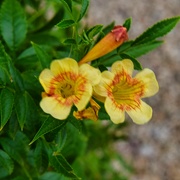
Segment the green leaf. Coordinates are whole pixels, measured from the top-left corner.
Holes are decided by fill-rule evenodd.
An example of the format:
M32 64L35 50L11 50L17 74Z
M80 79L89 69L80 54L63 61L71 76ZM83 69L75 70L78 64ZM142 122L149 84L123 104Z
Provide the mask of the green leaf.
M0 178L1 178L5 177L9 175L13 172L14 168L14 164L11 158L10 158L8 154L0 149Z
M59 120L52 118L54 117L48 116L47 118L42 125L39 130L36 134L33 139L30 143L31 144L39 138L44 135L47 134L47 133L52 131L58 128L63 128L67 121L63 120Z
M88 8L89 4L89 0L82 0L82 4L81 11L79 17L77 21L79 22L84 16Z
M66 8L69 12L72 12L72 0L60 0L62 3Z
M64 29L69 27L73 25L74 25L75 21L71 19L64 19L57 24L57 25L60 29Z
M129 31L131 26L132 20L132 18L127 18L129 19L126 19L123 25L125 28L126 26L127 31Z
M49 161L48 159L48 155L46 151L42 141L38 141L36 145L36 147L34 151L34 157L36 168L38 171L38 172L42 173L43 172L47 169Z
M180 16L176 17L174 17L167 19L161 21L155 24L138 37L136 38L133 44L133 45L148 43L146 42L152 41L159 37L161 37L165 35L173 29L179 21L180 20Z
M143 44L136 45L131 47L124 52L125 53L135 58L136 58L149 52L149 51L153 51L151 50L155 49L160 46L163 42L164 41L150 41L150 42Z
M142 70L142 66L141 65L138 61L139 60L137 60L133 57L127 54L123 53L124 54L120 54L120 57L122 57L122 59L129 59L133 62L134 66L134 69L138 70Z
M68 45L77 45L77 44L76 40L72 38L67 38L69 39L65 39L63 43L63 44Z
M14 104L14 94L9 90L5 88L5 89L2 90L0 96L0 114L1 118L0 131L2 130L2 129L9 119L11 115L13 106Z
M17 94L16 96L15 103L16 103L15 107L16 113L20 127L21 127L21 129L22 131L27 118L28 108L27 96L27 92L22 93L24 94Z
M50 155L50 164L55 168L57 172L61 173L67 177L75 179L79 179L76 174L74 173L72 168L70 164L67 161L62 154L57 154L56 156L56 153L54 153Z
M5 0L2 5L1 9L0 22L0 26L2 35L9 48L14 51L15 50L19 47L19 46L25 39L27 30L27 26L26 17L23 9L20 4L17 0Z
M41 175L39 180L52 180L50 179L55 180L61 180L62 179L60 174L55 172L48 172L44 173L43 175Z
M5 52L4 47L0 41L0 61L1 59L0 65L2 61L2 64L6 65L7 63L7 66L10 76L11 83L13 83L16 89L16 90L21 91L25 90L24 89L24 85L21 75L18 70L17 70L12 62L12 61L8 54Z
M88 29L86 33L89 38L91 39L100 32L101 32L101 31L103 27L103 25L97 25L93 27L89 29Z
M51 59L44 49L38 45L32 42L31 42L38 58L41 63L43 69L46 68L48 68L50 63Z

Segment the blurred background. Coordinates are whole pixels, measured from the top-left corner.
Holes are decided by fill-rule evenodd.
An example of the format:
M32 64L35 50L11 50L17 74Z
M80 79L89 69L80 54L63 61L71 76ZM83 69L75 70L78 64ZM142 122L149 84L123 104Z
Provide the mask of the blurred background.
M152 69L155 73L159 82L160 90L158 94L146 100L153 108L153 115L152 119L148 124L140 126L133 123L129 120L130 124L125 130L125 132L129 137L129 141L116 141L112 147L118 152L126 158L128 162L132 163L135 169L129 180L180 180L180 99L180 22L167 36L163 37L164 44L157 49L139 58L139 60L143 66ZM180 0L120 0L90 0L90 6L87 17L85 18L85 22L89 27L98 24L102 24L107 25L114 21L118 24L122 24L126 18L132 17L132 25L129 34L129 39L134 39L149 27L158 21L167 18L180 15ZM115 168L120 168L115 164Z

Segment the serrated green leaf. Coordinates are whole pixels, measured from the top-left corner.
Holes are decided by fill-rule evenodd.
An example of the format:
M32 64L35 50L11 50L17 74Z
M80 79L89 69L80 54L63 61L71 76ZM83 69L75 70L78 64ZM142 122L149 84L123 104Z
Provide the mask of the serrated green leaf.
M89 29L88 29L86 33L89 38L91 39L101 31L103 27L103 25L97 25L93 27Z
M30 144L31 144L39 138L44 135L51 131L52 131L58 128L63 128L64 126L67 122L68 121L63 120L59 120L52 118L54 117L48 116L47 118L42 125L39 130L34 137Z
M15 0L5 0L2 5L1 7L0 22L0 26L2 35L9 48L14 51L15 50L19 47L19 46L24 40L26 36L27 29L27 25L26 18L24 11L19 2Z
M34 157L36 168L38 171L38 172L42 173L43 172L47 169L49 161L47 152L46 151L42 141L38 141L36 145L36 147L34 151Z
M38 45L32 42L31 42L38 58L41 64L43 69L46 68L48 68L50 63L51 59L44 49Z
M125 51L123 52L125 53L135 58L136 58L149 52L149 51L153 51L151 50L155 49L160 46L163 42L164 41L153 41L143 44L136 45L131 47Z
M148 43L146 42L152 41L159 37L161 37L165 35L173 29L179 21L180 20L180 16L176 17L174 17L167 19L161 21L155 24L138 37L136 38L133 44L134 45Z
M50 163L56 170L58 172L62 174L67 177L75 179L80 179L73 171L73 170L71 166L67 161L62 154L57 154L57 156L54 152L51 156L50 154Z
M9 175L13 172L14 168L14 164L12 160L7 153L3 151L0 149L0 178L3 178Z
M79 17L77 21L80 21L84 16L88 8L89 4L89 0L82 0L82 4L81 11Z
M9 90L5 88L5 89L2 90L0 96L0 114L1 118L0 131L1 131L4 126L8 121L11 115L13 106L14 104L14 94Z
M72 0L60 0L62 3L66 8L69 12L72 12Z
M18 94L16 95L15 104L16 102L15 108L18 121L22 131L27 118L28 108L27 96L27 92L22 93L24 94Z
M60 29L64 29L74 25L75 21L71 19L64 19L57 24L57 25Z
M123 53L124 54L120 54L120 57L122 57L122 59L129 59L133 62L134 66L134 69L138 70L142 70L142 66L141 65L138 61L139 60L137 60L133 57L127 54Z
M125 28L126 26L127 31L129 31L131 26L132 20L132 18L127 18L129 19L126 19L123 25Z

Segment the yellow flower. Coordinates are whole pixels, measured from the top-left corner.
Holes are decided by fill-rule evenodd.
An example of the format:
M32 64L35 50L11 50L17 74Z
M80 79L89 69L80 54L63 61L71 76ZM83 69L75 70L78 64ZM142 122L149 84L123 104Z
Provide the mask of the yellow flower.
M140 99L143 98L152 96L158 92L159 88L158 83L154 74L150 69L145 69L140 72L133 78L132 77L133 68L133 64L130 60L126 59L124 60L115 62L112 66L111 71L106 71L102 72L101 80L99 84L94 87L95 92L101 96L105 97L105 108L111 119L115 123L122 123L125 119L125 111L129 115L134 122L138 124L142 124L147 122L151 119L152 115L152 108Z
M100 108L100 107L92 98L90 101L90 107L88 107L88 108L81 111L76 111L78 112L74 111L73 114L73 116L77 118L76 119L82 120L85 119L89 119L95 121L99 120L98 119L98 112Z
M62 120L67 118L70 112L73 105L75 105L79 111L83 110L86 106L90 99L92 95L92 86L98 84L100 80L100 71L92 67L88 64L84 64L78 67L78 63L74 60L70 58L65 58L60 60L54 60L51 64L50 69L44 69L39 76L39 80L45 91L42 95L42 99L40 105L44 112L51 114L55 118Z
M81 64L89 62L98 58L112 51L118 47L125 41L128 39L127 31L125 27L121 26L115 26L113 30L110 32L95 45L79 62L79 64Z

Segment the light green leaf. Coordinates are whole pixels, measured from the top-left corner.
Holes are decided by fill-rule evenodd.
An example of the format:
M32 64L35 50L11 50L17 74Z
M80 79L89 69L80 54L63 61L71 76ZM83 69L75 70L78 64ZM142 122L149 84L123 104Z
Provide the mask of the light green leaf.
M103 27L103 25L97 25L93 27L89 29L88 29L86 33L89 38L91 39L100 32L101 32L101 31Z
M64 19L57 24L57 25L60 29L64 29L74 25L75 21L71 19Z
M165 35L173 29L179 21L180 20L180 16L176 17L174 17L167 19L161 21L155 24L138 37L136 38L133 44L133 45L148 43L146 42L152 41L159 37L161 37Z
M123 53L124 54L120 54L120 57L123 59L129 59L133 62L134 66L134 69L138 70L142 70L142 66L141 65L138 61L138 60L131 56L127 54Z
M44 173L44 174L40 176L40 180L61 180L62 179L60 174L55 172L48 172Z
M160 46L163 42L164 41L150 41L150 42L143 44L136 45L131 47L125 51L123 52L125 53L135 58L136 58L149 52L149 51L153 51L151 50L155 49Z
M17 94L16 96L15 103L16 103L15 107L16 113L20 127L21 127L21 129L22 131L27 118L28 108L27 96L27 92L22 93L24 94Z
M50 155L50 164L55 168L57 172L61 173L65 176L73 179L81 179L79 178L78 178L76 174L74 173L72 168L71 165L70 165L62 154L57 154L57 155L54 153Z
M48 116L47 118L42 125L39 130L34 137L30 144L31 144L39 138L44 135L47 134L47 133L52 131L58 128L63 128L67 121L63 120L59 120L52 118L54 117Z
M0 129L1 131L4 126L8 121L11 115L13 106L14 104L14 94L9 90L5 88L5 89L2 90L0 96L0 112L1 120Z
M38 45L32 42L30 43L32 44L38 58L41 63L43 69L44 68L48 68L50 63L51 59L44 49Z
M83 18L88 8L89 4L89 0L82 0L82 5L80 14L78 20L79 21Z
M13 171L14 168L14 164L12 160L7 153L3 151L0 149L0 178L6 177L6 176L10 175Z
M0 26L2 34L3 37L9 48L14 51L15 50L19 47L19 46L24 40L26 36L27 29L27 25L26 18L24 11L20 4L17 0L5 0L2 5L1 9L0 22Z

